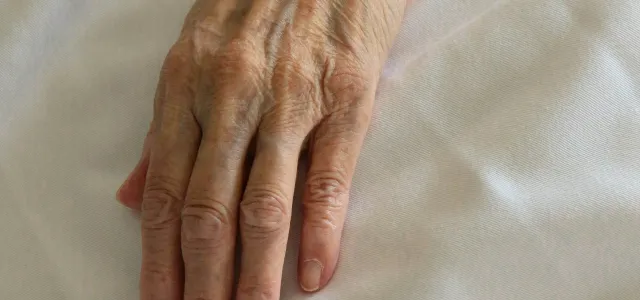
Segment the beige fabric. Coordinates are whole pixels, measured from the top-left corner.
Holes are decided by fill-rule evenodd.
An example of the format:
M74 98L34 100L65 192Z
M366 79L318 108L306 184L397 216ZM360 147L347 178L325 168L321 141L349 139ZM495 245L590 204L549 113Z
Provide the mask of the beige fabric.
M640 5L636 0L415 0L380 83L374 121L358 168L338 273L328 288L317 295L301 295L295 284L296 232L292 233L291 246L284 274L283 299L401 299L416 300L555 299L578 300L638 299L640 292ZM50 300L75 299L136 299L139 259L139 227L135 216L114 202L114 192L136 161L150 116L152 98L162 58L175 38L190 1L162 0L61 1L47 0L0 0L0 299Z

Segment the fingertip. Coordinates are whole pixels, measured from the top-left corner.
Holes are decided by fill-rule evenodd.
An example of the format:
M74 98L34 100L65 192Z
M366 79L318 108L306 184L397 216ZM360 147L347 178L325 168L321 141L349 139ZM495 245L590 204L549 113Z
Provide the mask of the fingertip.
M315 292L320 289L321 285L321 281L324 269L324 265L320 261L316 259L307 259L301 263L299 281L300 286L303 291L308 292Z
M316 292L324 288L329 282L333 276L338 262L340 238L340 234L314 231L307 227L303 232L300 250L300 257L298 267L298 282L301 290L310 293Z
M136 193L132 193L129 187L126 182L125 182L116 193L116 198L118 202L127 207L131 209L139 211L141 208L141 196L135 196L131 194L138 194Z
M148 155L145 155L140 162L129 175L127 179L125 180L116 193L116 199L122 204L130 209L139 210L141 209L142 199L146 182L146 176L149 163L149 159Z
M326 259L322 259L320 255L316 256L319 258L306 258L300 259L298 269L298 283L301 290L307 293L315 293L325 288L329 284L333 277L337 266L337 260L338 262L337 254L327 253ZM305 255L301 253L302 257Z

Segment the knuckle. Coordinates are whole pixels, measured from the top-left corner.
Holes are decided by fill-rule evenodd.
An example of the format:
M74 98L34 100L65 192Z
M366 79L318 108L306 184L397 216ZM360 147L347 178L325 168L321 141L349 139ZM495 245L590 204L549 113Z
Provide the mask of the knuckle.
M336 168L336 170L323 172L313 172L308 175L306 184L307 196L303 204L305 213L305 220L309 221L313 225L319 227L330 227L335 228L338 223L339 214L345 209L345 201L348 197L349 191L348 184L343 173Z
M278 147L287 152L296 152L301 146L306 136L310 130L311 122L302 115L304 111L297 112L298 109L289 108L285 110L274 111L264 115L258 129L258 135L260 140L268 141L271 143L277 143Z
M261 97L262 89L263 63L258 52L251 46L251 42L235 39L224 46L212 57L210 68L210 74L207 74L206 92L201 92L201 97L204 96L203 101L197 101L207 104L201 110L206 113L210 114L215 112L219 115L218 111L227 110L231 110L237 113L252 113L258 103L255 99ZM215 102L210 100L215 98ZM216 106L214 110L212 106Z
M292 97L302 95L310 96L314 94L313 73L305 64L304 60L301 60L298 56L288 53L279 57L274 70L272 81L272 86L281 92L290 94L286 99L296 99Z
M164 101L157 116L159 120L159 128L171 128L174 126L180 126L180 132L185 136L178 137L170 130L161 134L163 138L168 141L175 141L179 138L187 137L191 139L199 137L200 130L189 107L183 97L175 97L175 98Z
M180 43L176 43L171 47L166 56L163 64L162 71L163 74L170 75L180 74L185 67L190 62L191 52L185 46Z
M239 76L245 76L256 80L260 73L262 63L260 57L261 57L252 42L248 40L236 38L231 40L216 53L213 62L214 66L213 70L220 75L224 75L231 76L231 78L236 78Z
M195 46L203 49L204 50L212 50L213 44L223 40L225 36L225 28L220 25L219 21L212 17L207 17L195 20L192 24L192 30L190 33L192 37L192 42Z
M357 106L344 107L346 108L333 111L324 121L323 126L319 126L316 130L316 136L315 134L316 143L320 143L326 146L335 146L341 148L350 147L347 145L360 142L366 132L370 122L371 114L369 110L365 108ZM345 148L343 151L347 151Z
M264 129L295 138L306 135L313 125L321 118L323 108L320 98L320 89L312 70L307 70L307 67L298 59L286 55L279 58L274 68L270 84L273 88L273 98L268 111L265 115L264 121L262 125Z
M230 121L223 125L221 124L216 127L212 127L202 138L202 143L207 143L218 146L220 150L228 159L233 160L241 159L244 154L244 151L247 144L251 137L252 126L242 125Z
M328 79L327 78L326 87L327 91L332 97L334 99L340 103L348 103L350 104L360 100L367 93L371 83L367 78L363 71L360 70L360 68L351 66L341 66L343 67L336 68Z
M179 220L180 216L179 213L182 202L182 197L180 185L178 181L165 176L160 176L150 175L145 190L142 203L141 221L143 228L150 229L160 229L165 228L170 225Z
M256 109L256 103L253 101L241 101L254 99L254 95L243 95L248 91L239 89L231 90L228 85L214 92L222 94L215 98L221 100L211 101L210 98L201 99L204 101L196 101L195 110L195 116L202 130L206 133L202 138L223 138L225 142L235 143L244 141L245 137L251 134L258 121Z
M275 187L261 187L259 188L246 188L244 200L240 203L241 219L244 233L248 234L250 238L265 238L281 231L285 228L288 221L288 209L286 203L286 196Z
M278 54L273 71L272 84L276 92L283 94L285 100L306 99L310 97L314 97L318 89L316 84L317 74L316 65L311 57L307 46L303 45L298 41L293 41L287 40L283 50ZM299 98L303 96L307 98Z
M234 131L250 131L257 121L260 102L255 100L262 98L263 89L261 87L263 68L259 53L253 49L250 41L237 38L232 40L213 55L209 67L211 71L204 75L206 79L200 86L195 101L195 115L202 127L206 128L210 126L212 120L224 127L230 128Z
M229 237L231 232L233 223L231 211L223 204L218 201L209 200L205 201L186 204L182 211L182 245L184 250L195 251L205 251L217 247Z
M164 110L168 110L168 106L174 106L183 113L190 111L186 108L186 104L190 104L194 95L193 84L194 70L192 62L192 57L191 50L181 44L175 44L169 51L162 66L160 78L162 89L157 90L160 94L155 95L163 100L160 103Z
M143 263L141 270L141 276L143 281L152 282L169 282L173 276L174 272L169 264L159 262L155 261L147 261Z

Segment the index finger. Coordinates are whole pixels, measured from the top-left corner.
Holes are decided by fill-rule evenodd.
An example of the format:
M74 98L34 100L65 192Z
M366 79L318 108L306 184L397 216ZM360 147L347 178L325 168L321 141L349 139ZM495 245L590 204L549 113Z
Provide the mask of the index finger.
M182 299L183 276L180 243L180 213L200 139L200 129L188 106L190 94L186 88L189 84L182 62L173 58L170 53L163 69L166 80L160 84L155 106L154 122L156 126L151 144L149 164L141 208L142 242L142 262L140 278L140 299L145 300L169 300Z

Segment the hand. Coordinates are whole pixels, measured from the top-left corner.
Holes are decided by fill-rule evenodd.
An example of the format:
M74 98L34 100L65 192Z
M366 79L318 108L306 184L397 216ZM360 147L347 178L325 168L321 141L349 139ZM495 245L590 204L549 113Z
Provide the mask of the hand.
M236 234L240 233L242 246L240 277L236 293L237 299L279 299L280 283L292 208L292 197L300 151L308 144L310 161L303 201L304 217L299 258L299 282L304 291L315 291L327 284L336 266L352 176L369 121L379 74L404 12L405 0L198 0L188 15L181 36L169 52L161 72L154 105L154 116L140 162L118 192L118 198L128 206L141 209L142 237L141 299L230 299L232 294ZM246 159L249 151L255 151L253 162ZM243 171L250 166L249 175Z

